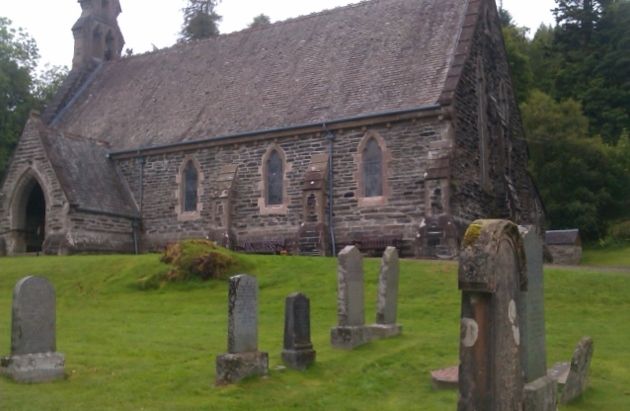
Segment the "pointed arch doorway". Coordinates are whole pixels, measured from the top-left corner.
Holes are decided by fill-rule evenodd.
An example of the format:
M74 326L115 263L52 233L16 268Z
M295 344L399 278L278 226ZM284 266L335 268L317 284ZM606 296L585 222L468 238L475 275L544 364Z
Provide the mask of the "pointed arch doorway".
M14 253L24 253L41 252L45 238L46 226L46 198L42 187L36 178L31 175L27 175L24 179L14 199L12 226L14 235Z

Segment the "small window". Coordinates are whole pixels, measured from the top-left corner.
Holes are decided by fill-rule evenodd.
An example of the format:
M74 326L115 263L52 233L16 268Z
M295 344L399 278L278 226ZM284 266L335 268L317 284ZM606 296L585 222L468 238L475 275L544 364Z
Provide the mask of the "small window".
M375 138L370 138L367 143L363 151L363 171L364 193L364 197L377 197L383 195L383 175L382 171L383 155L381 148Z
M268 157L266 167L267 187L267 205L279 205L283 203L283 160L277 150L273 150Z
M184 187L183 192L184 196L183 200L183 212L192 212L197 211L198 195L198 172L192 160L188 162L184 170Z

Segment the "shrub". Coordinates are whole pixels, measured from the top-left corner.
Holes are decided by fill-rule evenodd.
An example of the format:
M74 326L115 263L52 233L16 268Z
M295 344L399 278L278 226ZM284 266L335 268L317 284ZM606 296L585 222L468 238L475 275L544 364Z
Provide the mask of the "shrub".
M630 220L626 220L616 224L612 225L609 230L609 234L612 239L618 242L630 242Z
M139 284L140 288L145 289L158 288L168 282L176 282L196 280L225 279L236 272L245 268L243 263L237 254L219 246L214 242L203 239L193 239L178 242L167 246L159 260L171 266L167 272L148 276L140 279Z

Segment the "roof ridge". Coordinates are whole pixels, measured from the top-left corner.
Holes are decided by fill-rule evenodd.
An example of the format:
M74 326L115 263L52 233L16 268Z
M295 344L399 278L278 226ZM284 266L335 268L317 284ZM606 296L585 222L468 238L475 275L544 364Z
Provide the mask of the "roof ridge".
M286 24L293 23L342 11L361 7L385 1L386 0L361 0L341 6L322 10L281 20L259 27L248 27L235 31L223 34L213 37L188 41L177 41L173 44L159 49L150 50L129 56L124 56L119 60L108 61L107 64L114 64L120 61L125 61L133 59L137 57L144 57L156 55L171 51L177 48L181 49L199 45L200 44L214 42L247 32L261 31L266 30ZM393 0L397 2L402 0Z

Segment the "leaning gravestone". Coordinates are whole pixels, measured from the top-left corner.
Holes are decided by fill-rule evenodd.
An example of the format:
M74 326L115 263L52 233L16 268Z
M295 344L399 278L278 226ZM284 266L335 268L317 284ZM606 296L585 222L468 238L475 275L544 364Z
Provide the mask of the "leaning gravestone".
M566 363L556 364L549 374L555 380L561 388L560 403L566 404L581 396L587 386L590 364L594 349L593 344L593 340L589 337L583 337L576 347L570 364Z
M516 302L520 292L526 288L527 282L523 244L516 225L506 220L477 220L469 226L464 237L459 266L459 287L462 291L459 386L458 411L482 410L487 411L522 411L524 385L520 355L520 325Z
M258 351L257 344L257 300L258 288L256 278L244 274L230 277L228 297L228 353L219 355L216 360L216 384L221 385L236 382L246 377L267 374L268 370L268 353Z
M338 254L338 326L331 329L331 344L337 348L352 349L370 341L370 332L369 328L365 326L364 311L364 290L362 260L361 252L354 246L347 246Z
M31 383L45 382L64 378L64 355L56 352L56 313L55 292L51 283L45 278L30 276L19 281L16 285L13 293L11 355L1 359L1 372L18 382Z
M284 364L288 367L300 370L305 370L315 361L316 353L313 349L310 337L310 305L309 300L303 293L293 293L286 298L285 305L284 348L282 352L282 357Z
M524 395L524 411L555 411L557 407L557 390L555 381L547 376L545 332L544 307L543 266L543 244L541 232L534 226L519 226L519 230L523 243L526 261L527 279L527 290L520 292L518 303L518 311L520 315L520 327L521 343L520 350L525 382Z
M398 335L402 332L402 327L396 323L397 319L397 305L399 278L399 263L398 252L395 247L387 247L382 257L378 288L376 318L376 324L370 325L371 338L385 338Z

